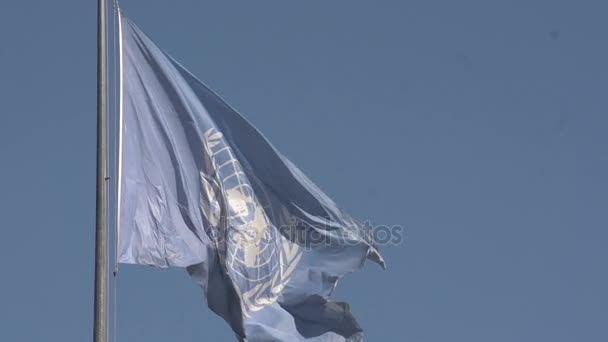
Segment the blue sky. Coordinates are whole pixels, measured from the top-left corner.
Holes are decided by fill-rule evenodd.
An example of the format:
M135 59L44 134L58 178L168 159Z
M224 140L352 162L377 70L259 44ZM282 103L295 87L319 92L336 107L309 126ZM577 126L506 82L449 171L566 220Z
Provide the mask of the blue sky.
M383 249L389 268L384 272L373 264L341 281L336 297L350 301L370 341L452 342L608 341L608 248L608 96L607 2L597 1L451 1L267 0L239 2L126 0L121 5L144 31L251 120L267 137L343 207L359 219L405 227L405 243ZM3 118L0 128L0 203L3 232L0 242L0 339L8 341L90 341L92 322L95 175L96 17L94 1L60 1L5 1L0 3L0 89ZM119 279L118 334L120 341L233 341L229 327L207 309L199 289L182 270L163 271L124 265Z

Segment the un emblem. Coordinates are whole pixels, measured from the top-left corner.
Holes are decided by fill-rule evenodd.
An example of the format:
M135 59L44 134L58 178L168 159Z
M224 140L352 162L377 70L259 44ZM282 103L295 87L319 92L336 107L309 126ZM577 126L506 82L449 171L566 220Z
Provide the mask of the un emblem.
M263 187L257 187L255 192L237 157L220 132L213 128L204 133L207 165L209 169L201 173L202 192L201 197L201 209L210 227L209 234L214 241L221 261L226 267L240 297L245 315L261 310L265 306L275 302L290 279L302 255L301 247L283 237L273 223L284 222L288 214L281 210L276 214L272 208Z

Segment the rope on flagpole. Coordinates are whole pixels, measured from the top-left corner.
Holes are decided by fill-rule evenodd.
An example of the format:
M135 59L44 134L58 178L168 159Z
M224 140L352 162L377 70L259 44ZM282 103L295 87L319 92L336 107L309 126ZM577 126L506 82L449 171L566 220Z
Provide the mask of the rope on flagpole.
M111 122L109 116L109 107L106 111L106 118L105 123L106 127L105 132L106 149L105 153L106 155L105 172L104 170L105 178L104 186L106 189L106 204L105 208L106 228L109 232L112 221L109 219L111 211L111 174L110 170L113 156L112 150L110 147L110 142L111 132L109 128ZM106 25L104 25L104 34L106 43L105 56L107 62L110 56L110 49L107 47L109 38L110 30L108 23L109 19L107 14L105 18ZM109 323L111 315L114 316L111 310L106 303L107 312L106 310L106 326L105 324L106 340L110 335L110 329L112 329ZM108 266L110 264L111 248L110 244L106 241L106 262ZM106 64L105 73L106 80L111 80L111 67ZM105 96L108 104L109 104L113 95L107 90ZM106 277L109 277L109 268L106 271ZM106 233L106 240L110 240L109 237ZM109 286L107 291L110 291ZM107 9L107 2L106 4L106 11Z
M114 8L114 21L112 27L113 31L112 35L114 40L113 53L114 77L113 82L114 90L113 95L114 95L115 131L117 133L120 129L120 124L119 120L120 105L119 100L120 96L119 81L121 71L119 65L117 56L119 52L119 47L120 43L119 41L120 37L117 37L117 26L119 25L120 15L120 11L118 1L114 0L113 2ZM118 218L116 214L114 237L114 250L115 254L113 274L116 279L119 270L118 255ZM116 154L116 149L113 149L115 166L118 162ZM117 178L117 182L121 180Z
M115 132L119 131L120 120L118 120L120 108L119 97L121 96L118 84L121 77L117 55L120 43L120 37L117 37L117 26L120 25L120 13L118 0L113 0L113 15L112 36L113 40L112 59L114 75L113 80L114 114L114 122ZM112 315L112 329L111 334L113 342L118 342L118 273L119 269L118 258L118 210L115 211L115 219L113 220L114 228L113 232L114 236L114 264L112 282L112 307L111 311ZM115 167L118 163L116 144L112 150ZM115 183L117 186L121 179L116 177ZM118 141L116 133L114 136L116 142ZM118 207L116 201L114 209ZM120 200L116 195L115 199Z
M118 0L113 0L115 12L115 20L113 25L115 42L113 51L114 51L113 57L115 69L114 88L116 121L117 143L117 149L113 150L116 153L118 149L117 155L115 154L115 158L118 170L116 185L118 190L117 198L114 242L115 250L114 276L117 277L119 270L119 254L118 249L120 228L119 230L120 201L121 193L120 189L121 175L121 154L120 149L122 148L121 144L122 126L122 44L121 11Z

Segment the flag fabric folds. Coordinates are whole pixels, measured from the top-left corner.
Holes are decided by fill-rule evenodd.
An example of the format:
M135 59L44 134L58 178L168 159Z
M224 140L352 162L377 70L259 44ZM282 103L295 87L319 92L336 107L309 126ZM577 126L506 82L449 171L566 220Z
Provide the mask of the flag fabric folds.
M119 239L118 250L120 262L161 267L183 267L202 288L210 308L225 319L241 341L362 341L362 331L352 314L348 304L331 301L331 295L340 277L361 267L367 258L384 265L369 231L340 209L293 164L273 147L248 121L155 44L127 18L122 17L120 30L122 107L119 134Z

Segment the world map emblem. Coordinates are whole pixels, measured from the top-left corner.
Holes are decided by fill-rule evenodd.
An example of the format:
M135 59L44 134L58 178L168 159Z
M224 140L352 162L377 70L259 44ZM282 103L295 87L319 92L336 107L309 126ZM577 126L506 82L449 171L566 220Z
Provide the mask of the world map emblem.
M273 208L264 187L258 184L254 187L224 136L215 127L205 131L204 138L207 169L200 173L202 187L201 204L202 213L209 226L208 233L216 245L221 263L223 263L241 299L243 313L247 315L260 310L276 301L291 278L296 267L302 256L302 247L281 235L276 225L290 221L288 212L282 208Z

